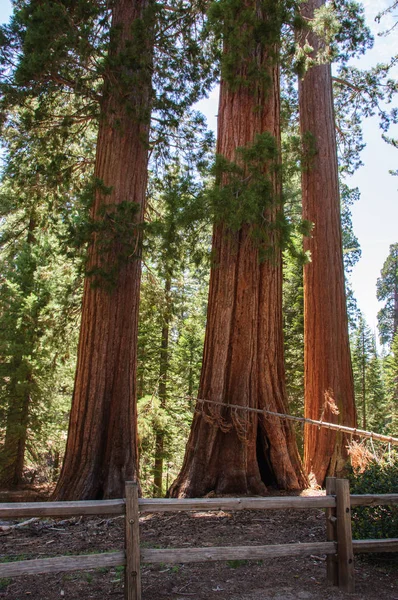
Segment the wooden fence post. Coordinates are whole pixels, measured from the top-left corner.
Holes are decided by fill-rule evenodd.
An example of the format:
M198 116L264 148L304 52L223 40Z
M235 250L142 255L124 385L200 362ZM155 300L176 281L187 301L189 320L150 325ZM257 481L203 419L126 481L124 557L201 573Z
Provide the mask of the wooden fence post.
M326 525L327 541L337 542L337 527L336 508L327 508L325 512L326 518ZM337 555L328 555L326 563L327 567L327 579L333 586L338 586L338 570ZM326 494L329 495L336 496L336 477L326 477Z
M126 506L125 529L125 545L126 557L125 580L125 600L141 600L141 583L140 560L139 516L138 497L138 485L134 482L126 482Z
M354 557L352 539L350 494L349 481L345 479L336 479L336 501L337 505L336 510L337 522L337 546L338 554L337 558L338 566L338 580L340 589L347 592L355 592Z

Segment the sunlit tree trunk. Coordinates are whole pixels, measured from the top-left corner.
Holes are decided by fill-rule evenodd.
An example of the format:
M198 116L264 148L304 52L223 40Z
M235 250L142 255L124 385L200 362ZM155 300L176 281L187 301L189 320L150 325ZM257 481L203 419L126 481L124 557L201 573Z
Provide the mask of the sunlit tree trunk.
M134 47L134 25L144 17L148 4L147 0L117 0L113 3L112 16L113 41L109 53L109 66L105 76L95 167L95 178L104 185L97 186L92 212L93 220L105 227L95 233L89 252L87 269L93 274L85 279L78 358L65 458L55 494L59 500L122 497L125 481L137 478L138 464L136 430L137 422L136 399L136 360L137 326L141 270L139 225L142 221L146 195L149 127L149 110L151 98L151 34L147 32L147 45L140 46L133 68L123 64L123 52L128 49L127 56ZM123 240L117 226L121 225L122 213L131 220L131 230L123 232ZM107 273L112 275L107 282Z
M248 408L263 408L283 412L287 410L284 367L282 324L282 267L280 251L277 244L278 233L270 233L273 254L271 259L261 260L259 244L253 240L253 226L245 224L236 232L231 232L224 223L214 226L213 241L213 266L211 272L204 353L199 392L199 397L224 403L225 407L220 411L214 406L206 405L195 414L181 472L169 491L171 496L202 496L208 493L263 494L269 484L286 489L297 489L305 484L292 428L283 420L265 417L249 411L235 411L228 408L229 403ZM258 82L231 88L225 80L221 81L217 152L232 162L237 160L236 149L253 143L257 134L267 132L273 136L279 147L280 137L279 71L275 58L271 58L264 47L259 45L254 58L269 77L268 85ZM274 204L264 215L269 222L274 222L278 210L281 192L279 174L270 168L274 195Z
M311 261L304 267L305 389L305 417L340 423L354 428L356 421L353 378L349 344L343 261L338 170L331 70L330 63L311 68L299 83L300 125L304 143L308 152L302 176L303 218L314 224L312 235L305 240L305 249L311 253ZM341 473L347 458L347 437L333 431L308 425L305 429L304 460L306 472L313 476L318 484L323 484L326 477ZM303 5L302 12L305 17L311 19L315 10L323 4L323 0L310 0ZM308 42L316 51L319 42L313 34L308 34Z

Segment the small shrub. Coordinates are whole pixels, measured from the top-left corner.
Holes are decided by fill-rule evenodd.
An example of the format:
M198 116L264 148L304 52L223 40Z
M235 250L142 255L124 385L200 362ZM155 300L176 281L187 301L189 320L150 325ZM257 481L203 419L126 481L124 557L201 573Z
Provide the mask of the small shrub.
M0 578L0 592L4 592L6 591L8 586L11 584L12 580L11 578Z
M227 563L228 567L234 569L244 566L248 564L248 560L236 559L234 560L228 560Z
M374 539L393 538L397 536L398 526L398 505L392 505L390 506L360 507L353 508L352 513L352 527L354 539ZM390 460L382 460L379 462L373 462L368 465L363 472L353 471L350 476L350 486L352 494L381 494L398 493L398 455L391 455Z

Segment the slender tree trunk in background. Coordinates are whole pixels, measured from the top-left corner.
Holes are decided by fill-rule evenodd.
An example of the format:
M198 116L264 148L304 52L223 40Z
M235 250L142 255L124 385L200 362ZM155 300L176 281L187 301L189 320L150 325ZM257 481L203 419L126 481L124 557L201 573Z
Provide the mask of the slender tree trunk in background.
M394 283L394 309L393 330L393 338L398 332L398 260L396 260L395 267L395 271L396 275Z
M365 339L365 329L363 329L362 334L362 409L363 413L362 424L363 429L365 430L367 429L366 408L366 362Z
M331 71L330 63L311 68L299 84L300 124L302 137L310 135L309 145L315 145L315 154L310 160L302 175L303 218L314 223L313 235L305 240L305 249L311 252L311 262L304 267L305 379L305 417L340 423L352 427L356 425L353 378L348 335L348 325L344 279L337 156ZM304 460L306 472L314 476L318 484L322 485L326 477L339 474L345 465L347 457L346 445L348 440L340 433L307 425L305 429ZM312 18L315 10L323 4L323 0L311 0L303 5L302 12L306 18ZM318 43L314 35L308 34L310 45L317 49ZM339 413L337 416L333 403L337 406Z
M171 320L170 292L171 288L171 276L167 275L165 286L166 309L163 320L160 355L159 382L159 392L160 408L165 410L167 402L167 387L168 367L169 355L168 351L169 345L169 331ZM162 496L163 466L164 443L165 433L162 425L156 430L155 441L154 481L154 496Z
M25 454L31 404L31 387L33 379L28 357L33 350L33 346L35 342L38 323L33 314L29 320L25 314L21 325L15 333L19 338L20 345L25 348L26 355L17 355L12 358L10 371L12 374L7 385L9 400L5 427L6 427L4 444L0 454L0 485L5 488L17 486L23 483L23 471L25 463ZM35 230L37 225L35 216L33 212L30 216L26 241L27 251L30 259L26 261L28 269L24 276L24 280L20 290L26 298L32 293L34 285L34 277L36 270L36 262L33 256L32 247L35 241ZM30 341L30 348L26 346Z
M97 145L95 178L104 184L111 192L97 188L92 213L93 219L111 224L119 206L127 204L136 211L129 238L129 251L120 240L116 229L108 246L104 247L101 231L95 234L89 253L88 271L115 269L115 281L112 289L107 289L101 277L93 287L93 277L86 277L84 289L79 349L66 452L60 478L55 491L55 498L65 500L123 497L125 480L137 480L138 466L136 392L136 352L138 311L141 274L139 225L142 221L146 195L149 127L149 108L151 100L151 65L152 47L140 47L133 69L117 62L120 55L134 44L134 24L144 17L148 4L148 0L117 0L113 3L112 26L114 38L109 55L110 65L106 74ZM103 216L103 209L109 209L109 215ZM136 78L135 86L130 82Z
M259 247L251 236L252 227L246 224L234 234L223 224L215 225L213 236L214 265L211 271L204 356L198 397L226 403L220 414L210 405L204 405L204 410L195 414L181 472L169 491L170 496L189 497L202 496L208 493L264 494L268 484L275 484L285 489L300 489L307 481L303 475L293 431L289 424L279 419L266 418L250 412L240 411L236 414L226 406L229 404L287 412L287 405L285 389L282 326L282 265L280 252L275 242L273 258L260 262ZM257 82L252 85L241 85L233 89L222 79L220 95L217 152L231 161L237 161L236 148L252 144L257 134L269 132L279 144L280 138L279 69L264 48L259 45L255 59L270 78L267 88ZM275 219L281 193L279 175L273 173L275 204L267 216L269 220ZM232 422L234 426L225 432L225 426Z
M10 403L7 415L5 439L1 454L0 467L0 483L2 487L6 488L20 485L23 481L23 472L25 461L25 453L29 420L29 411L31 400L29 390L24 391L22 395L17 389L19 383L17 380L12 386L15 390L15 395Z
M189 361L188 382L188 397L191 398L193 394L194 377L193 374L193 350L191 347Z

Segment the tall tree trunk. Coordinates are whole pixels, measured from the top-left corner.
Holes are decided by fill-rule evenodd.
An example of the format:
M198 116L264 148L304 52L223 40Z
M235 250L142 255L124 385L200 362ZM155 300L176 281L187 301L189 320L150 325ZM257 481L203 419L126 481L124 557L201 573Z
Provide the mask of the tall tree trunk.
M304 267L305 379L305 417L340 423L354 428L356 421L353 378L349 344L342 247L339 186L331 69L330 63L311 68L299 83L300 124L302 136L315 151L302 175L303 218L314 223L313 235L305 240L305 249L311 253L311 262ZM312 474L319 485L323 484L326 476L340 473L346 462L346 437L331 430L306 425L305 430L304 459L306 472ZM312 19L315 9L323 5L323 0L310 0L303 5L302 11L305 18ZM308 34L309 43L317 50L319 42L313 34Z
M35 319L32 314L30 318L25 315L20 326L13 333L14 337L19 340L19 344L24 350L25 355L19 354L13 356L11 360L9 381L7 386L8 392L8 404L5 439L0 455L0 483L2 487L12 487L20 485L23 480L23 471L25 463L25 454L29 423L29 415L31 407L31 388L33 380L29 357L33 352L33 348L36 341L36 330L38 326L37 318ZM34 210L30 215L26 243L29 260L25 261L28 266L24 276L21 291L25 298L32 293L34 285L34 278L37 266L34 259L33 246L36 240L35 233L37 225Z
M366 359L365 336L365 325L364 323L362 333L362 414L363 412L362 419L362 426L365 431L367 427L366 410Z
M211 271L204 355L199 392L199 398L222 402L226 406L220 410L211 405L204 405L204 409L195 414L181 472L169 491L170 496L202 496L208 493L264 494L268 484L276 484L285 489L297 489L305 484L293 431L288 423L244 410L236 412L228 408L229 403L248 408L263 408L286 412L287 405L285 389L282 326L282 269L281 257L274 233L274 253L272 259L261 261L259 244L253 240L253 226L245 224L235 234L223 223L215 226L213 236L214 264ZM267 132L273 136L279 146L280 137L279 70L275 60L263 45L258 44L253 60L266 74L264 80L232 86L222 79L220 95L217 152L232 162L237 160L236 149L253 143L257 134ZM270 168L275 199L274 205L265 216L270 222L275 220L280 198L280 183L278 174ZM239 76L246 75L247 62ZM255 3L247 2L254 9ZM268 77L268 85L263 84Z
M149 25L146 33L147 45L135 46L134 27L140 19L145 18L149 0L116 0L113 4L112 25L113 39L109 52L109 64L104 83L104 92L98 136L95 169L95 178L104 184L96 188L92 217L100 225L89 251L88 271L100 277L87 276L85 280L77 366L66 450L62 471L55 492L55 498L64 500L119 497L123 495L125 480L137 478L138 466L136 392L136 356L138 309L141 273L140 252L141 239L139 226L142 221L146 195L149 127L149 108L151 100L151 38ZM134 49L137 55L132 61L133 67L123 64ZM130 219L130 227L120 235L120 227L125 219ZM105 286L107 272L113 274L113 286Z
M393 329L392 340L398 331L398 258L396 255L395 262L395 267L394 290L394 304L393 309L394 313L393 320Z
M21 484L23 480L23 472L25 461L25 453L29 420L29 411L31 400L29 389L23 390L22 394L18 391L19 381L15 381L11 386L15 393L10 402L7 415L5 439L1 454L0 463L0 480L1 486L5 488L17 486Z
M161 336L161 342L159 368L159 392L160 408L165 410L167 402L167 384L169 357L169 331L171 319L171 301L170 297L171 283L171 274L166 275L165 292L165 296L166 304ZM165 433L163 426L159 426L156 432L155 439L154 481L154 496L162 496L163 468L164 443Z

